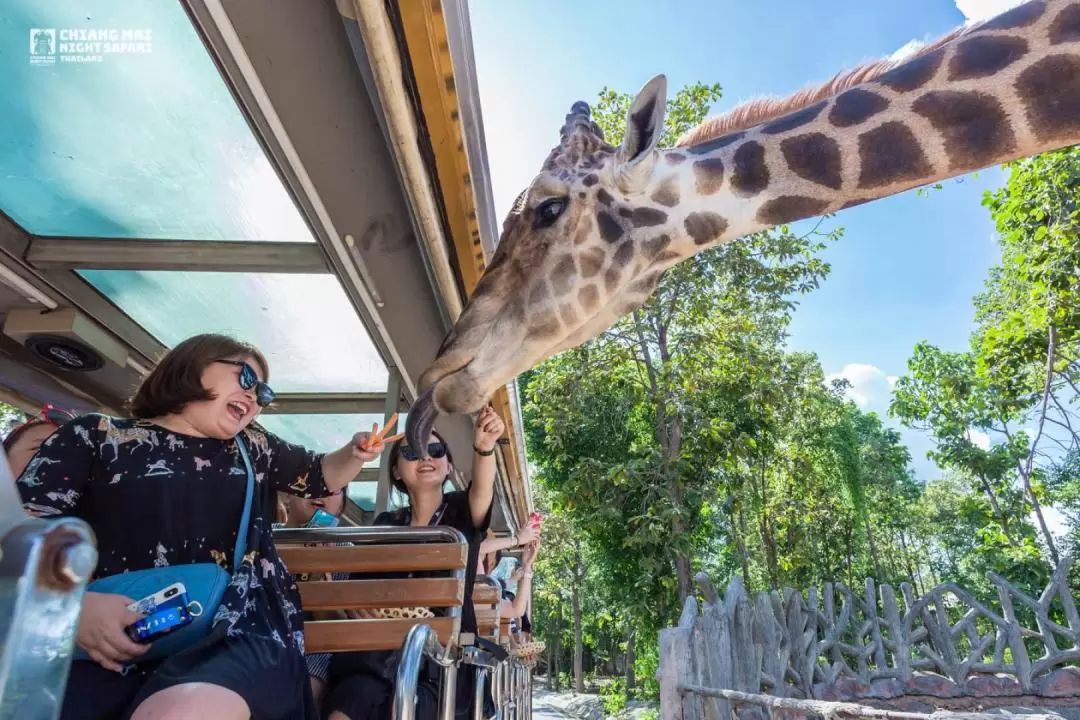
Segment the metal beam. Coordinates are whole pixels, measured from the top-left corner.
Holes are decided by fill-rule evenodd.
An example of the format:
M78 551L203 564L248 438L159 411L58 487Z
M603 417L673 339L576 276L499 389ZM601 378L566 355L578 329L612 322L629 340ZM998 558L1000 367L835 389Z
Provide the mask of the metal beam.
M44 270L39 273L51 286L68 299L71 304L85 313L113 333L142 356L136 360L152 365L165 354L168 348L159 341L80 276L69 270Z
M37 269L97 269L272 273L329 273L322 249L316 243L275 242L162 240L62 237L32 237L24 259Z
M263 410L266 414L363 414L378 415L383 413L388 397L383 393L282 393L277 395L275 402Z

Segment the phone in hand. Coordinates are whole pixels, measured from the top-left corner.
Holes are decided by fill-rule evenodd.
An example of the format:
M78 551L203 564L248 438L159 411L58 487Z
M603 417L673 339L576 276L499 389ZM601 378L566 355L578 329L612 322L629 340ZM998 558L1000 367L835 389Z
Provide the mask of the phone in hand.
M139 620L125 629L131 641L142 644L150 643L176 629L190 624L194 617L185 605L178 604L160 610Z
M315 512L306 524L307 528L315 528L334 527L338 526L340 519L336 516L322 508L317 508Z
M128 605L128 609L133 612L137 612L144 615L150 615L162 609L181 603L186 607L188 603L186 587L183 583L178 582L168 586L153 594Z

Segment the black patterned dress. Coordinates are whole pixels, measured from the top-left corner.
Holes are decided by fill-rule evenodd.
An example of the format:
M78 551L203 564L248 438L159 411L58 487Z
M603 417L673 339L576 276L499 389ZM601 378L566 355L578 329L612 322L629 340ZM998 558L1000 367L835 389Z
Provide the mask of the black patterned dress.
M74 516L87 521L97 536L99 561L94 578L142 569L214 561L233 574L207 641L160 662L148 661L117 674L89 661L74 662L61 720L123 718L151 693L183 682L209 682L235 691L246 700L254 718L316 718L304 662L303 620L297 586L276 552L270 533L279 490L303 497L326 496L320 455L251 428L244 431L256 479L245 555L239 568L230 567L246 490L247 474L235 441L182 435L149 422L90 414L67 423L46 441L17 481L26 511L45 517Z

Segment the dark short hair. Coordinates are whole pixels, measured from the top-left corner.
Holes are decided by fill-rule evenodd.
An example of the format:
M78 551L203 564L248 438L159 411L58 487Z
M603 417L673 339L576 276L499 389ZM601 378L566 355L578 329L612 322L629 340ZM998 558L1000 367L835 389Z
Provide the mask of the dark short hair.
M405 438L401 438L394 443L391 447L388 459L390 480L393 488L408 498L408 491L403 481L397 477L394 473L400 454L400 448L407 443ZM454 463L449 445L443 437L436 430L432 430L432 434L446 446L447 452L446 457L449 464L453 467Z
M201 334L186 339L167 352L142 382L128 404L131 414L137 419L149 419L180 413L189 403L215 399L213 394L202 385L201 378L204 371L213 362L241 355L250 356L259 366L265 380L269 379L268 363L262 352L252 345L221 334Z

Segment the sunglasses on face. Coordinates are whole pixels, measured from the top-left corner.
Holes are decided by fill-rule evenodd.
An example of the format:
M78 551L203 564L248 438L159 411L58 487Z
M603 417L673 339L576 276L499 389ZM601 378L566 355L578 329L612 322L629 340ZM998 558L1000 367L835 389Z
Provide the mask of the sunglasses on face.
M60 409L47 403L38 414L29 418L24 422L12 429L10 434L13 436L15 432L20 430L28 426L40 424L49 424L57 428L60 427L69 421L79 416L75 413L70 411Z
M428 445L426 451L426 455L421 455L407 445L402 445L399 450L400 456L405 460L410 462L419 460L422 457L429 457L433 459L441 459L447 455L447 448L444 442L433 442Z
M266 407L275 400L276 394L265 382L260 381L254 369L245 361L221 359L219 362L235 366L240 368L239 379L239 386L246 391L255 391L257 405L261 407Z

